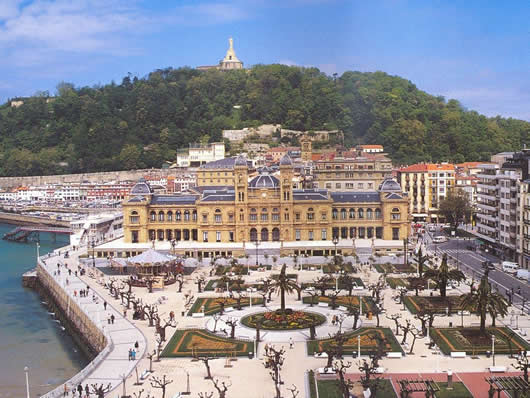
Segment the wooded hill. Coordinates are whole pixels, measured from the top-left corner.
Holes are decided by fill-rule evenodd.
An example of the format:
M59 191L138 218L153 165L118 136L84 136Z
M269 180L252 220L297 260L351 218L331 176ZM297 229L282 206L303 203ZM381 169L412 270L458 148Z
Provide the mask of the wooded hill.
M395 164L409 164L422 161L451 161L455 162L488 160L490 155L501 151L518 150L527 142L530 122L499 117L489 118L463 108L459 102L429 95L407 80L381 72L370 73L346 72L341 76L328 76L315 68L303 68L280 65L259 65L247 70L223 72L214 70L202 71L186 68L156 70L144 78L126 76L120 84L112 83L103 86L76 88L66 82L58 85L56 97L49 97L46 93L24 99L24 104L16 108L7 103L0 107L0 174L5 176L89 172L161 166L163 160L175 160L175 151L208 136L212 142L222 140L222 129L237 129L267 123L280 123L285 128L297 130L339 129L343 131L346 146L362 143L383 144Z

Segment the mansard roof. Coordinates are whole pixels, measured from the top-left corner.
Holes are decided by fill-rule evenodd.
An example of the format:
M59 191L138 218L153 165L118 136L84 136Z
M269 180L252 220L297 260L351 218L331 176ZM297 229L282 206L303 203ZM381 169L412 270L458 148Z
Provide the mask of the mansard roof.
M180 205L195 204L198 196L190 195L153 195L151 202L152 205Z
M333 202L338 203L345 203L376 202L380 202L380 197L378 192L374 191L368 191L366 192L332 192L331 195Z

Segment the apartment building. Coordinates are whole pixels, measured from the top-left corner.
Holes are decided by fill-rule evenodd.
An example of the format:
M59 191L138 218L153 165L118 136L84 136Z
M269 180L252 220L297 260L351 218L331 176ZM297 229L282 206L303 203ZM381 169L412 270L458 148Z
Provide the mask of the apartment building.
M209 162L224 159L225 155L225 144L222 142L217 142L204 145L198 144L190 144L188 149L177 151L177 160L176 162L178 167L197 167Z
M438 213L439 202L444 199L449 191L455 187L455 168L453 164L444 163L440 164L425 164L421 163L402 168L397 171L397 178L404 191L408 193L409 198L410 214L415 221L443 222L442 218Z

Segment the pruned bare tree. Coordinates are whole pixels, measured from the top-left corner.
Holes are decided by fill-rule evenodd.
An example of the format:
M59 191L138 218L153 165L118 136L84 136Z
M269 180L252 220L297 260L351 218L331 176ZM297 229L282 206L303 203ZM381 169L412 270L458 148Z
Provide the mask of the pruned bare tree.
M230 336L233 340L235 337L235 329L237 325L238 321L236 318L232 318L228 317L228 318L224 320L224 323L229 326L230 326L231 329Z
M217 324L220 319L221 319L222 313L221 311L221 313L217 313L213 314L214 323L213 332L214 333L216 332Z
M152 376L150 380L151 382L151 386L154 388L163 390L162 391L162 398L165 398L166 389L167 385L171 384L174 381L167 378L164 374L162 378L155 377L157 376Z
M195 278L195 284L197 285L198 289L198 293L201 293L202 291L202 287L205 281L205 277L202 275L200 275Z
M413 336L413 340L408 354L411 355L413 354L413 350L416 340L425 337L425 336L422 332L422 331L415 328L412 328L410 331L411 335Z
M142 310L144 314L144 317L147 317L149 321L149 327L151 327L155 326L155 322L158 316L158 308L155 304L151 305L145 304L147 305L143 305Z
M283 348L277 349L271 345L266 345L265 348L265 359L264 366L269 369L270 374L275 386L276 396L275 398L281 398L281 392L280 388L281 382L281 370L284 362L285 356L285 351Z
M519 370L523 372L523 376L525 381L528 383L529 378L528 375L528 371L530 368L530 362L527 356L527 352L528 351L524 350L517 357L517 363L512 365L514 368Z
M408 334L414 327L411 320L407 319L403 325L402 324L401 328L403 331L403 338L401 342L401 344L405 344L406 343L406 339L408 335Z
M225 381L221 382L217 379L212 379L212 382L214 386L218 393L218 398L226 398L226 396L228 389L232 384L231 381L228 385Z
M178 288L177 292L180 293L182 292L182 290L184 282L184 278L183 274L177 274L175 278L175 280L178 286Z
M110 391L111 387L111 383L107 383L109 384L105 386L102 384L98 385L96 384L92 384L91 387L92 388L91 395L93 394L98 398L104 398L105 394Z
M299 391L296 386L296 385L293 384L291 388L287 388L287 390L291 392L292 396L291 398L297 398L298 394L299 396Z
M207 356L198 356L197 359L201 361L202 361L206 368L207 374L205 377L205 379L212 379L211 370L210 366L209 361L214 359L213 357Z
M347 370L352 366L352 362L347 362L341 359L336 361L335 361L333 365L333 369L337 372L339 379L339 387L341 394L343 398L350 398L350 391L353 386L353 382L345 377Z
M169 319L164 321L164 325L161 324L161 318L160 318L157 313L156 318L156 323L155 328L156 326L156 332L160 337L163 343L164 342L166 341L166 328L169 327L176 327L176 323L174 319Z
M199 392L198 395L199 398L212 398L214 394L214 392Z
M396 330L395 335L398 336L400 327L399 319L401 319L401 314L394 314L390 316L387 315L386 318L393 321L395 324Z

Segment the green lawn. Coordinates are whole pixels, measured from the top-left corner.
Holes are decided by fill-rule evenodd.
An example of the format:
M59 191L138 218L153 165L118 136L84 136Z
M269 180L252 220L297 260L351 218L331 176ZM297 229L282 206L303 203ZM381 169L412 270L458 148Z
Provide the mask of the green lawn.
M364 327L357 330L346 334L347 341L344 344L344 354L351 355L358 352L358 336L361 335L361 355L368 355L372 354L376 351L377 345L376 341L370 337L376 334L380 334L385 340L385 352L403 352L403 351L390 328L370 328ZM333 339L328 337L320 340L310 340L306 342L308 355L314 355L315 353L322 352L328 345L333 343Z
M417 314L420 310L428 308L432 309L439 314L445 314L447 308L451 314L461 310L461 296L448 296L444 298L440 296L406 296L404 299L404 303L407 309L413 314Z
M447 390L447 382L438 382L437 385L442 389L434 395L438 398L473 398L473 396L463 383L459 382L453 382L453 390Z
M477 355L484 354L488 351L491 351L491 336L495 334L495 354L510 354L510 340L511 346L511 352L515 353L526 350L530 352L530 345L509 329L505 327L486 328L486 335L480 335L478 327L467 327L465 328L430 328L430 335L435 343L445 355L450 355L451 352L465 352L469 355Z
M212 315L216 313L220 312L221 308L220 301L223 298L217 297L202 297L196 299L196 300L188 312L188 316L192 316L193 313L200 313L204 308L204 315ZM237 301L233 298L224 298L225 302L225 308L230 307L237 308ZM263 303L262 297L258 297L252 296L252 304L257 306ZM250 305L250 298L247 296L241 300L241 307L245 307Z
M363 314L373 311L375 304L374 300L370 297L366 296L346 296L338 296L336 302L337 307L342 306L349 308L355 308L359 309L359 298L361 299L363 308ZM309 304L312 302L314 306L321 302L327 303L331 308L331 301L329 297L325 296L313 297L309 296L305 296L302 300L304 304Z
M340 391L339 384L338 380L319 380L317 386L318 384L318 394L319 398L341 398L343 397ZM389 379L382 379L381 386L377 392L374 398L398 398Z
M181 357L208 356L218 357L233 356L247 356L249 352L254 352L254 343L251 341L246 341L221 337L202 329L186 329L182 330L176 330L164 349L160 357Z

